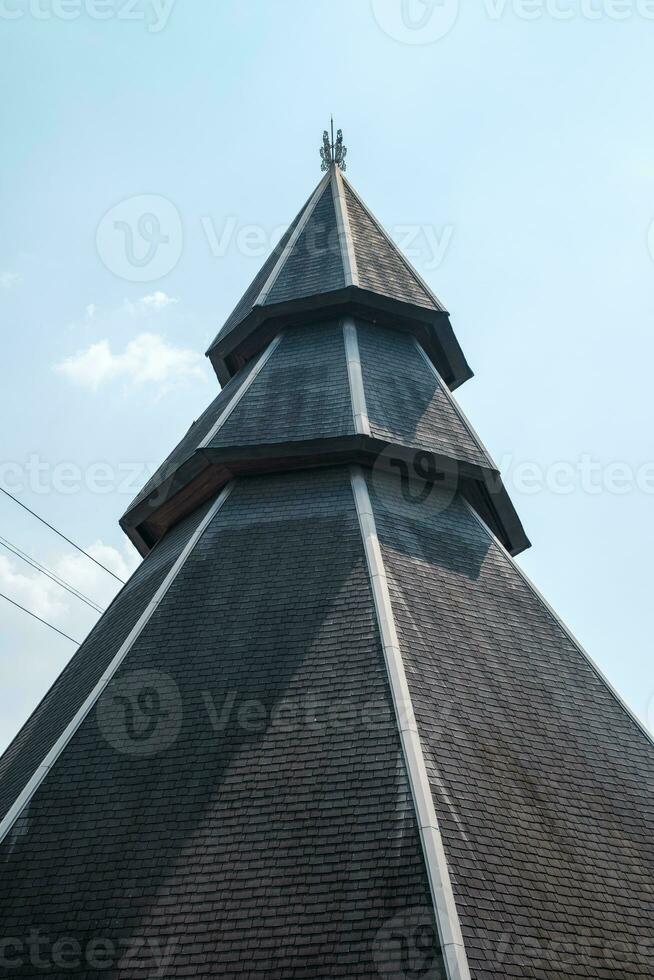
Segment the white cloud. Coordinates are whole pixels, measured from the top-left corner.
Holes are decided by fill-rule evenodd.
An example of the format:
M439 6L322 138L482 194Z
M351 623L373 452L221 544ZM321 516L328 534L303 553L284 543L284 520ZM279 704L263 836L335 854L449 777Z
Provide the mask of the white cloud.
M176 298L168 296L165 292L159 291L155 291L154 293L144 296L139 302L147 309L159 310L180 301Z
M40 617L57 621L61 619L66 610L66 604L61 596L65 594L52 582L36 572L26 574L19 570L19 562L0 554L0 590L10 598L22 605Z
M0 288L7 290L18 284L22 279L18 273L10 271L6 271L0 274Z
M155 291L154 293L146 295L135 302L129 300L125 300L125 308L131 315L135 315L159 312L169 306L178 303L178 299L170 296L162 291Z
M179 299L171 296L163 291L155 291L136 300L125 299L120 307L110 310L103 310L95 303L89 303L85 308L85 319L95 319L99 317L104 320L120 317L127 313L131 316L142 316L158 313L168 307L179 303ZM3 279L0 275L0 285L3 285ZM4 274L9 276L14 274Z
M110 601L120 584L87 558L78 552L70 552L62 557L55 567L56 574L81 591L94 597L101 596L103 603ZM125 541L125 547L123 553L98 539L85 550L103 565L123 580L127 580L140 563L139 555L129 541Z
M85 605L50 579L36 570L29 571L28 566L19 560L0 554L0 591L27 609L79 639L83 638L97 616ZM46 564L55 575L102 607L108 606L122 585L78 551L64 553L58 560ZM85 550L125 582L140 563L140 558L129 541L125 541L123 551L97 540Z
M109 381L121 378L137 385L155 383L167 387L191 379L206 381L203 357L196 352L171 346L159 334L143 333L128 343L123 353L113 353L107 338L98 342L55 365L55 369L77 384L96 390L101 385Z

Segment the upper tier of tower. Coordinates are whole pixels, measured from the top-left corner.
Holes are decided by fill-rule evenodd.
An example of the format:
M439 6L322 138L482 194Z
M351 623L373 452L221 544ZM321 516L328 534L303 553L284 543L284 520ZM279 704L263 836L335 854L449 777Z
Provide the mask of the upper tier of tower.
M456 388L472 375L451 327L447 311L360 198L334 163L315 189L228 318L207 351L221 383L225 384L243 365L267 345L283 326L348 313L410 332L416 336L450 389Z
M182 439L127 510L120 524L144 554L174 525L214 496L233 478L304 469L354 464L372 468L378 473L391 469L403 482L404 492L420 494L436 484L462 496L514 555L530 545L495 466L452 397L451 390L471 375L443 306L366 208L333 159L323 178L228 319L208 351L224 389Z

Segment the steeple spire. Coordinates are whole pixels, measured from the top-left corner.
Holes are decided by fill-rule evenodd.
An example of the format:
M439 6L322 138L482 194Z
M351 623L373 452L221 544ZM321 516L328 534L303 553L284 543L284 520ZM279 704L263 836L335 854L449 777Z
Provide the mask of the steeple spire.
M341 171L345 172L347 168L345 160L347 155L347 148L343 143L343 134L341 129L338 129L335 140L334 135L334 120L332 115L330 120L331 138L329 133L326 129L323 133L323 145L320 150L322 172L327 172L333 167L338 167Z

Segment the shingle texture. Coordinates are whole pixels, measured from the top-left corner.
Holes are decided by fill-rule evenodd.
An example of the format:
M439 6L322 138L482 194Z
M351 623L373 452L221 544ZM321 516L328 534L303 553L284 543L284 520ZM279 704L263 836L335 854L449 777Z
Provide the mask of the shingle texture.
M654 977L654 944L650 935L654 915L654 748L516 569L458 497L452 502L435 491L430 501L407 505L393 479L376 476L370 486L399 636L474 980L507 978L621 980Z
M321 195L304 228L285 257L272 288L263 301L263 307L340 290L346 286L342 246L339 241L333 185L336 178L332 177L325 185ZM344 189L343 199L348 216L360 287L403 302L442 312L443 307L422 283L396 245L388 239L347 181L343 181ZM262 291L312 200L312 195L261 269L212 343L212 348L251 313Z
M4 816L74 715L98 681L181 552L207 509L201 508L172 531L144 560L80 647L42 701L0 759L0 819Z
M493 463L475 439L453 400L420 353L413 337L408 334L359 322L357 330L366 402L372 435L391 442L422 449L481 466L493 468Z
M291 328L285 333L283 339L240 402L209 444L210 448L263 444L334 437L353 434L354 428L342 326L337 321L326 325Z
M337 470L252 479L240 483L211 523L96 709L88 716L40 788L14 834L0 846L0 917L2 936L23 945L3 947L18 964L12 976L107 977L129 980L140 977L304 978L405 976L407 966L434 980L441 976L437 957L405 949L413 915L433 937L429 892L409 789L392 712L360 533L347 471ZM46 937L37 952L48 969L36 968L29 946L31 929ZM53 944L66 936L78 946L63 950Z
M327 184L323 193L266 299L266 304L274 304L343 288L345 284L342 253L339 239L331 184Z
M212 343L212 348L218 340L225 336L244 319L251 311L257 299L285 248L309 201L307 201L269 256L239 301Z
M359 278L359 283L361 287L395 299L431 309L441 310L440 306L415 276L395 246L390 243L379 229L370 215L349 184L345 184L345 197L349 218Z
M260 358L253 358L234 378L194 424L138 496L127 512L128 520L134 509L195 455L208 467L211 453L201 453L199 448L233 398L236 406L207 443L206 450L242 449L250 447L355 436L352 399L341 319L323 323L287 328L268 358L263 355L264 365L251 377ZM494 464L479 444L451 396L418 349L412 336L358 319L356 325L364 389L372 437L395 445L439 454L457 462L493 469ZM195 464L175 482L174 492L178 492L194 480L200 467ZM169 499L164 495L156 495L152 502L152 514Z
M194 421L180 441L144 486L130 506L129 511L145 499L192 457L198 447L214 425L230 402L240 389L242 384L246 383L251 371L257 364L258 358L253 358L229 381L198 419Z

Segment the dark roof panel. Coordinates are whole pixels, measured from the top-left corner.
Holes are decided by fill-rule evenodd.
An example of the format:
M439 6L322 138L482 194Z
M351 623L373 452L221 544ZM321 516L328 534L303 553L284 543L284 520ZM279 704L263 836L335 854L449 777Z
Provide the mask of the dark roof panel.
M108 975L117 980L157 976L165 954L165 977L279 978L400 976L403 951L394 934L405 931L407 910L418 912L434 937L431 901L411 794L393 714L359 528L347 469L243 481L218 513L139 639L101 703L85 720L35 796L19 832L0 846L0 916L3 937L28 937L33 929L52 938L71 937L84 949L98 936L110 944ZM123 703L136 704L144 679L162 698L156 728L139 740L140 728L129 726ZM34 975L34 964L26 961L22 976ZM69 978L71 971L55 969L49 975Z
M278 316L284 304L340 291L350 285L358 287L357 303L370 303L370 293L437 313L443 313L444 309L351 187L340 174L333 173L325 176L263 266L212 343L210 353L240 324L253 314L252 329L256 329L265 318ZM351 264L346 255L346 226L350 229L352 250L356 261L351 281L344 270ZM341 202L342 218L339 231L335 194ZM269 283L273 271L277 277Z
M345 284L345 278L331 184L329 182L324 191L266 299L266 304L273 304L343 288Z
M654 976L654 946L641 942L654 920L653 806L654 753L650 742L514 566L463 502L435 494L419 508L404 503L394 481L376 475L371 492L398 632L463 929L473 980L506 980L506 976L577 980L601 977L611 980Z
M160 486L187 461L191 458L200 444L220 417L222 413L247 379L257 362L257 357L247 363L225 386L198 419L194 421L183 437L161 465L147 482L128 508L128 513Z
M354 426L342 326L337 322L325 325L292 328L286 331L279 345L232 413L209 444L208 448L279 443L291 441L335 437L354 433Z
M345 195L357 264L359 283L360 287L406 302L438 311L443 309L414 274L407 262L401 255L397 247L387 239L361 201L348 183L344 182L345 186Z
M449 393L419 351L413 337L409 334L358 322L357 329L365 394L372 435L391 442L444 455L454 459L492 469L494 464L477 441Z
M307 201L269 256L241 298L212 343L212 347L244 319L250 312L267 281L293 233L309 201Z
M140 565L78 650L0 759L0 819L4 816L100 678L204 516L207 508L201 508L167 534Z

